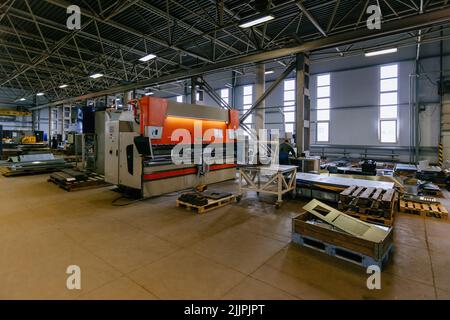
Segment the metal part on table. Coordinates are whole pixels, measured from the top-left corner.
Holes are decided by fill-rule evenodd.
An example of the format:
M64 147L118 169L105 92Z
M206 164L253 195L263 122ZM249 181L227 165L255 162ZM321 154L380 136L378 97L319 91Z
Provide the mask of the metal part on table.
M243 191L253 191L259 193L273 194L278 196L276 204L277 206L281 205L283 195L289 192L295 191L296 185L297 166L280 165L278 166L243 166L239 168L239 186L240 194L241 196Z
M345 188L350 187L354 185L366 187L370 187L386 189L390 189L394 188L395 183L391 182L377 181L361 179L346 178L333 176L323 175L310 174L306 173L297 173L297 184L307 184L311 185L316 184Z

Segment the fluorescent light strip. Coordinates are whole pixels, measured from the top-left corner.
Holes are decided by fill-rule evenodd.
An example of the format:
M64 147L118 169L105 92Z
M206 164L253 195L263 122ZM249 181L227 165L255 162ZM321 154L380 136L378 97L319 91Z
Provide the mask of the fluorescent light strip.
M39 93L37 93L36 96L42 96L45 94L41 92Z
M399 50L396 48L389 48L391 49L386 49L377 51L369 52L365 53L365 56L368 57L376 56L381 55L392 53L395 53Z
M149 92L145 93L145 96L149 96L155 94L152 92Z
M152 54L149 54L139 59L139 61L145 62L150 60L156 58L156 55Z
M18 100L22 101L25 101L27 99L24 98L22 98Z
M273 74L275 72L272 70L267 70L269 71L265 71L265 75Z
M64 85L60 85L59 88L62 88L60 89L65 88L69 86L66 84L62 84Z
M265 16L240 24L239 27L244 28L252 27L253 26L269 21L274 19L274 16L272 15L268 15L266 16Z
M90 75L91 78L96 79L104 76L102 75L104 74L99 73L95 73L95 74Z

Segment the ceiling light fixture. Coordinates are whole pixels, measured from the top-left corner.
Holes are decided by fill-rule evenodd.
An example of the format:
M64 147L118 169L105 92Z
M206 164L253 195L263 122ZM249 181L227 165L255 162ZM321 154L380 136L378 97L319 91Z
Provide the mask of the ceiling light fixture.
M154 92L147 92L143 95L148 96L149 96L154 94Z
M92 78L95 79L105 76L104 75L100 73L96 73L89 76Z
M395 53L399 50L396 48L389 48L391 49L378 50L380 51L366 52L365 55L367 57L369 57L381 55L393 53Z
M150 60L156 58L156 55L152 54L149 54L139 59L139 61L145 62Z
M35 95L37 96L42 96L45 94L41 92L40 92Z
M60 85L59 88L62 88L60 89L65 88L69 86L66 84L62 84L64 85Z
M274 70L267 70L269 71L265 71L265 75L273 74L274 72Z
M245 21L240 24L239 23L239 27L244 28L246 28L258 25L265 22L272 20L275 18L274 16L269 14L270 15L266 15L255 18L253 18L250 20Z
M24 98L22 98L18 100L22 101L25 101L27 99Z

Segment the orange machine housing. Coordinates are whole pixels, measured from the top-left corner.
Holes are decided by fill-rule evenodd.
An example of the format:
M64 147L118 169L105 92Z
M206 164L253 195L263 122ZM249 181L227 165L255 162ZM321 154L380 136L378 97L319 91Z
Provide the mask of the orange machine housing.
M163 134L161 139L152 139L152 144L157 145L177 144L171 138L173 132L177 129L185 129L189 131L192 137L194 137L194 128L196 123L201 122L202 132L202 136L205 131L209 129L222 130L223 143L231 143L235 140L230 138L225 130L230 129L237 130L239 126L239 112L236 110L228 110L228 121L221 121L206 119L181 117L173 116L168 114L168 100L155 97L144 97L139 101L140 123L140 133L145 135L145 127L150 126L163 127ZM211 143L211 140L204 140L203 138L200 140L195 140L194 143Z

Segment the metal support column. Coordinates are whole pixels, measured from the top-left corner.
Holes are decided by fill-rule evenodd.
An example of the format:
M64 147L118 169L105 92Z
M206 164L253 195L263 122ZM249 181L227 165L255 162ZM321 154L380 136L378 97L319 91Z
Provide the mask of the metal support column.
M230 100L231 104L231 108L235 109L237 104L236 90L237 84L237 75L236 71L233 70L232 73L231 81Z
M255 94L257 100L264 95L265 91L265 65L262 63L258 63L256 66L256 77ZM256 109L255 116L255 128L258 136L260 129L264 129L265 125L265 99L258 105L260 106Z
M52 107L48 107L48 129L47 140L49 144L50 144L52 133L51 134L52 122Z
M296 54L296 119L295 138L297 150L297 153L300 154L305 151L309 150L310 144L310 109L311 109L309 85L310 70L309 54L304 53Z
M196 86L197 84L196 77L192 77L191 80L191 104L195 104L197 103L196 98Z

